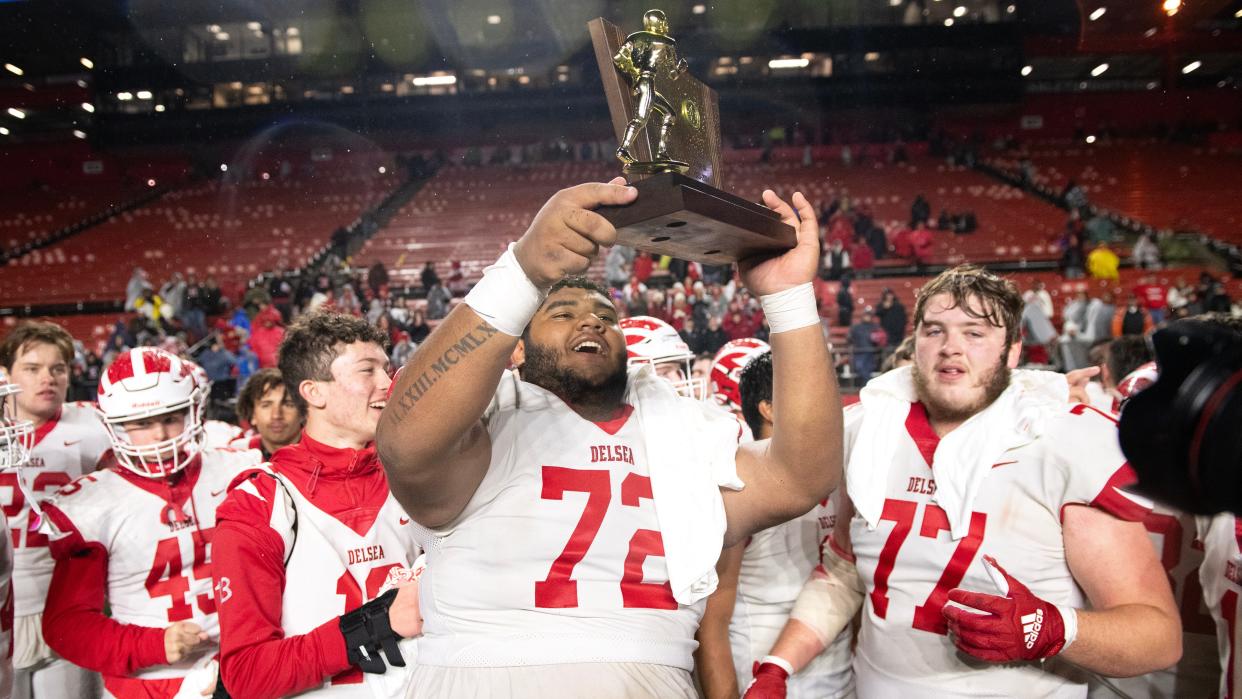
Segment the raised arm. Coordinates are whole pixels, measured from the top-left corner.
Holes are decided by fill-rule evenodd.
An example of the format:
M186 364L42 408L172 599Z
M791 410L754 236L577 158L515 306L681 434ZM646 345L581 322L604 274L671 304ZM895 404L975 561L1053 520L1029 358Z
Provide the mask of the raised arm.
M797 229L797 247L777 257L739 262L742 279L750 290L761 299L771 330L774 428L772 438L741 446L737 459L738 473L747 486L741 491L723 491L728 522L726 545L734 544L754 532L801 515L827 496L840 481L842 469L842 411L834 372L817 313L811 284L819 262L818 228L812 206L800 192L791 198L796 211L769 190L764 192L764 203L781 215L783 220Z
M394 495L413 519L430 529L444 525L456 518L480 484L490 461L490 440L481 419L523 329L540 304L547 288L561 277L586 271L601 246L614 243L615 228L591 209L607 204L627 204L637 195L619 177L608 184L584 184L557 192L541 209L520 241L486 272L484 279L421 345L401 373L379 423L376 445Z

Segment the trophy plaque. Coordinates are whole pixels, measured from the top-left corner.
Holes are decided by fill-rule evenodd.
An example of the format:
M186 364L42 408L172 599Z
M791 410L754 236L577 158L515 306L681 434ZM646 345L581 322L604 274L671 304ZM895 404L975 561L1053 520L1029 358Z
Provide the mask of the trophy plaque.
M620 243L640 250L708 264L729 264L748 257L778 254L795 246L797 233L772 210L720 190L721 160L718 100L716 92L689 74L686 62L678 56L676 42L669 34L667 17L661 10L649 10L643 17L643 30L627 35L602 17L588 23L618 143L617 156L629 183L639 190L634 204L602 207L597 211L616 227Z

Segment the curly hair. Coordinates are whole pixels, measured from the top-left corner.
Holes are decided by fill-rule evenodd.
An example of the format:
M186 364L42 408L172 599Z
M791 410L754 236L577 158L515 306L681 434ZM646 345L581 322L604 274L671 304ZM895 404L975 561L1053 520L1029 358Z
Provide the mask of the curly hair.
M332 381L331 364L341 353L345 346L358 342L374 343L387 351L388 338L378 329L370 325L363 319L348 315L328 312L316 312L301 317L289 327L279 348L278 365L286 387L286 392L303 414L308 408L297 387L305 380Z

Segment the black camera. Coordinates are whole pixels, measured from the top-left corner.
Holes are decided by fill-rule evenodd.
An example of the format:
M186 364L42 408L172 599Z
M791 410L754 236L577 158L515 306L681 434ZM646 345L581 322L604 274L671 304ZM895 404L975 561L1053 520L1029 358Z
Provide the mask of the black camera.
M1227 510L1242 515L1242 333L1233 319L1211 320L1190 319L1174 322L1151 337L1160 376L1153 384L1132 396L1121 409L1119 433L1122 450L1140 479L1135 491L1188 513L1211 514Z

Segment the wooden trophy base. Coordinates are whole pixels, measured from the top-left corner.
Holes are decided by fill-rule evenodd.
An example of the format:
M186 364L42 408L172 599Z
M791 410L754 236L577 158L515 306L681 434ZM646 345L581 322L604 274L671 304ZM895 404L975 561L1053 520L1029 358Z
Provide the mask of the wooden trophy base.
M636 201L630 205L601 207L597 211L617 228L619 243L639 250L712 265L725 265L754 256L768 256L782 253L796 246L796 231L771 210L675 172L665 172L631 183L639 191Z

